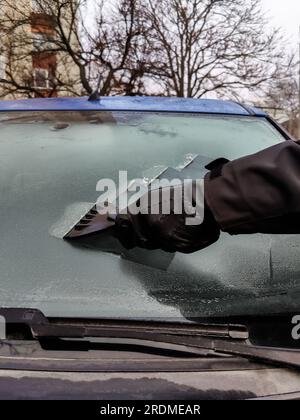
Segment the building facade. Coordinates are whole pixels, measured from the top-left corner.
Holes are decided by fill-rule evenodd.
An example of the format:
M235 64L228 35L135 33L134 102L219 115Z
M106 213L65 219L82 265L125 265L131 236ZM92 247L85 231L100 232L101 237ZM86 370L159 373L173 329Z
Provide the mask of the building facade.
M8 99L24 97L51 97L75 95L81 93L78 69L69 56L57 50L55 42L56 32L56 22L51 13L41 8L41 0L18 0L15 10L5 1L0 9L1 34L0 57L0 88L0 99ZM20 25L14 23L19 21Z

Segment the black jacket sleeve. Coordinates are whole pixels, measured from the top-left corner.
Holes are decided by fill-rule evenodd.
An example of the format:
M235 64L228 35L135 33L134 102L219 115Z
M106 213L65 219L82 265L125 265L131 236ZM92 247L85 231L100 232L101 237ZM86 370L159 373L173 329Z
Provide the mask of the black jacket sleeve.
M225 164L219 172L207 174L205 181L205 194L207 203L222 230L231 234L256 233L300 233L300 144L292 141L287 141L257 153Z

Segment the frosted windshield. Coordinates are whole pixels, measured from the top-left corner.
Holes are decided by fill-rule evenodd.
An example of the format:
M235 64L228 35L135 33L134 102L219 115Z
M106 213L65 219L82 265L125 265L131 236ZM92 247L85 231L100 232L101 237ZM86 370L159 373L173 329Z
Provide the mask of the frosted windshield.
M260 235L240 238L223 235L219 242L206 250L192 255L169 255L159 252L138 251L116 253L113 238L103 238L99 241L70 244L54 236L53 229L64 216L72 213L74 209L93 203L97 199L96 184L102 177L117 179L119 170L128 170L129 178L150 177L164 167L180 167L190 155L200 155L212 158L225 157L231 159L255 152L284 140L280 133L264 118L182 114L119 112L22 112L24 113L0 113L0 207L1 213L0 236L1 293L0 306L21 307L32 307L40 309L48 316L114 317L123 318L192 318L202 316L273 312L298 306L299 299L291 300L287 293L282 297L282 292L299 286L300 264L290 251L300 247L299 236L276 236ZM273 292L278 289L281 294L280 300ZM270 270L270 248L272 252L272 270ZM103 253L103 241L106 248Z

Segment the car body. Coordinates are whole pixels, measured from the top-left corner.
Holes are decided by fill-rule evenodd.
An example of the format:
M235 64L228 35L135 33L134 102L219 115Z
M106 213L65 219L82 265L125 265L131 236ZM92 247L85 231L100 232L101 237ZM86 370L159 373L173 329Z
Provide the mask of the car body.
M96 184L103 178L117 179L120 170L127 170L129 178L143 177L148 180L167 167L182 168L193 156L201 155L210 160L220 157L234 159L292 138L263 111L228 101L167 98L114 97L91 101L86 98L64 98L6 101L0 102L0 175L1 227L0 231L1 287L0 308L27 308L40 310L47 319L58 319L75 324L80 320L110 320L126 322L146 322L150 325L174 323L180 325L222 323L228 318L226 325L244 325L244 317L252 318L286 314L288 335L292 330L292 317L299 309L300 264L297 257L300 246L299 235L254 235L235 237L223 234L219 242L208 249L192 255L169 254L139 250L127 252L108 234L69 242L62 239L76 215L97 200ZM54 396L107 398L158 397L164 388L166 398L245 398L268 397L276 395L297 396L300 389L300 376L296 371L226 356L221 352L218 360L201 356L179 360L173 354L152 355L139 343L125 353L118 340L113 350L91 351L94 361L74 349L70 353L76 362L67 365L66 354L57 348L42 348L37 342L21 343L12 335L9 341L19 348L20 358L13 357L9 345L0 356L0 396L37 398ZM12 324L20 325L27 319L23 316ZM146 360L146 366L138 355L137 346ZM51 361L45 366L42 362L46 357ZM129 363L128 372L124 373L124 366Z

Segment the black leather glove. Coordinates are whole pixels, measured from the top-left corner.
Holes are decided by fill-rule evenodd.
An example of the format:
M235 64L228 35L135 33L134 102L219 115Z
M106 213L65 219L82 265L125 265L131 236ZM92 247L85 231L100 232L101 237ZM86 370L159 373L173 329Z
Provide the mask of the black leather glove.
M172 253L179 252L187 254L193 253L209 246L217 241L220 235L220 230L218 225L215 220L213 215L206 203L204 205L204 219L202 223L198 225L186 225L186 219L191 216L184 212L181 214L174 214L174 203L171 198L171 210L170 214L140 214L134 215L130 213L130 207L126 215L118 215L116 219L115 235L126 249L130 249L139 247L151 250L160 249L164 251ZM194 195L190 198L194 202Z

